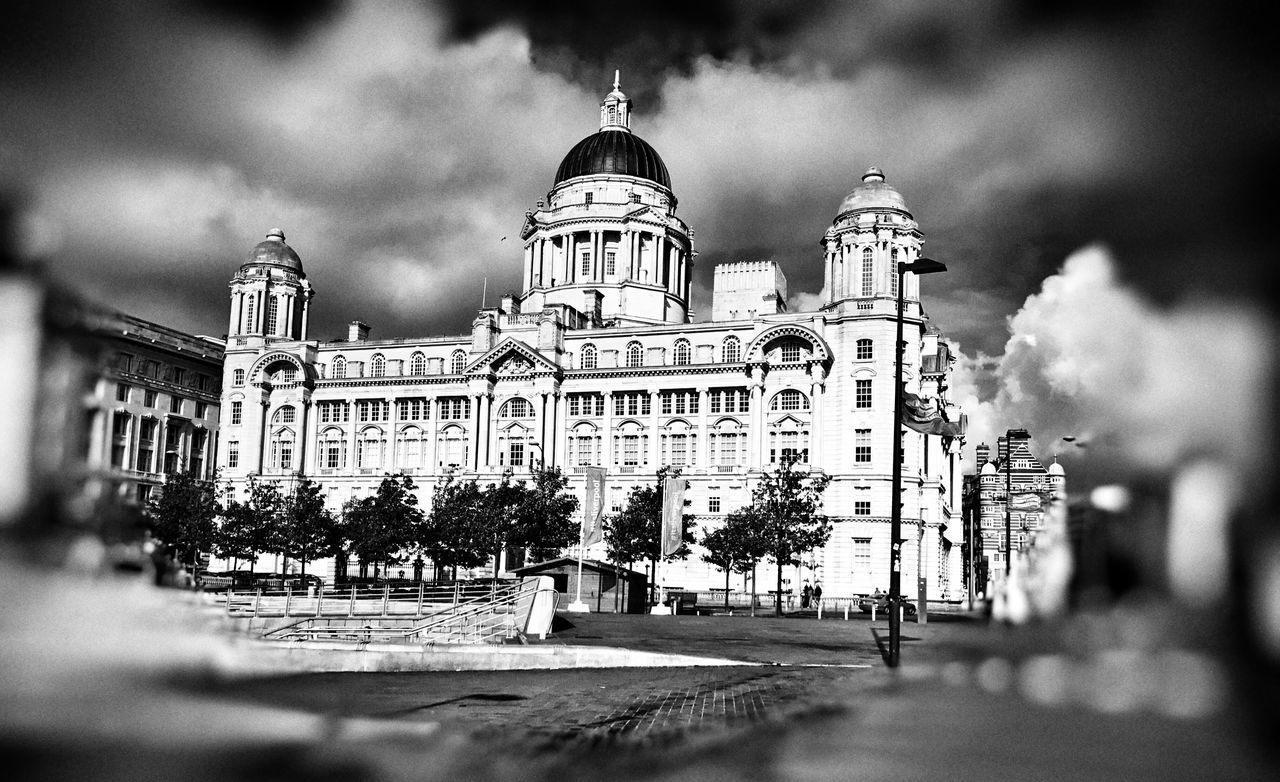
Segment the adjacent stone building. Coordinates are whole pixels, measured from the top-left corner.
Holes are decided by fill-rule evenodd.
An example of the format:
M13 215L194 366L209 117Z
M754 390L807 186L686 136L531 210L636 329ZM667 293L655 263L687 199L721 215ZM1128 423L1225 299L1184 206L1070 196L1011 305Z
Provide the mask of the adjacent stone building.
M836 522L830 543L789 576L795 589L804 580L820 580L829 596L888 588L890 502L903 503L906 583L923 572L932 596L959 596L959 441L905 432L903 494L890 497L897 262L918 259L923 237L903 198L874 167L843 200L813 262L824 268L825 300L815 312L787 312L785 276L773 262L759 260L716 267L712 320L692 323L689 304L695 232L679 218L671 176L657 151L632 131L632 103L616 85L600 105L600 127L568 151L545 198L523 216L523 288L478 313L468 334L374 339L366 323L353 320L347 340L317 341L307 335L313 290L298 255L277 229L253 249L232 280L218 463L230 493L242 492L250 476L284 480L303 472L325 486L332 509L373 490L386 472L411 474L425 490L448 470L487 481L544 461L577 476L589 464L607 468L606 512L620 510L631 487L652 480L662 465L678 466L691 481L688 494L698 526L711 526L747 501L762 472L795 455L806 468L832 475L825 510ZM952 353L920 304L919 280L906 275L904 378L909 391L946 400ZM722 584L724 578L694 557L662 570L664 582L694 589ZM602 545L587 554L603 559Z

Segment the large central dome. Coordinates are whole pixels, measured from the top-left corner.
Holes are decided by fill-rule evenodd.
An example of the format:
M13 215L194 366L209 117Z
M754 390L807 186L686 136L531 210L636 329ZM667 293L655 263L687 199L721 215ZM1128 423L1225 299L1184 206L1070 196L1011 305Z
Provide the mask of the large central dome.
M655 149L633 133L625 130L603 129L581 140L568 153L559 166L553 186L575 177L605 174L625 175L650 180L670 190L671 184L667 167Z

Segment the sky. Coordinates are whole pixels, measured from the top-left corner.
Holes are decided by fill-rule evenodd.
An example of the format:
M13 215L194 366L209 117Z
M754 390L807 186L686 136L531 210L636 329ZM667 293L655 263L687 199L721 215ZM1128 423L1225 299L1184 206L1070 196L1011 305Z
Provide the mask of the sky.
M952 394L971 413L971 446L1013 426L1031 429L1039 452L1077 468L1136 461L1164 466L1198 449L1238 458L1266 440L1255 411L1268 410L1276 294L1265 237L1277 166L1280 76L1268 36L1280 12L1225 2L756 2L368 3L139 0L101 3L17 2L0 33L0 181L21 215L22 252L91 298L178 329L219 336L226 332L228 281L248 252L273 227L283 228L315 287L310 336L339 337L353 318L372 324L374 338L465 333L486 288L490 302L520 284L522 218L548 190L563 154L598 127L598 107L617 69L634 104L633 129L663 155L683 217L697 232L693 310L709 314L712 268L720 262L773 259L783 265L795 308L810 309L822 296L821 236L866 168L878 165L905 197L926 238L926 253L950 268L924 281L926 310L960 353Z

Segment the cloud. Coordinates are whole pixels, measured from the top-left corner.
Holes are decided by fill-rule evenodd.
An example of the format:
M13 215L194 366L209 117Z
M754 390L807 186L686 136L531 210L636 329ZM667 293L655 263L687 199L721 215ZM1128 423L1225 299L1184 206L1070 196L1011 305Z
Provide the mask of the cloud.
M1220 459L1242 470L1250 470L1267 445L1269 379L1273 370L1267 353L1254 348L1274 338L1274 324L1260 312L1218 302L1159 308L1117 279L1117 263L1106 249L1094 245L1074 253L1010 319L1004 353L995 359L979 354L960 360L952 397L970 414L969 442L993 445L1006 428L1029 428L1041 456L1056 455L1066 435L1087 446L1086 452L1073 452L1067 466L1083 466L1082 458L1094 463L1088 472L1098 478L1109 469L1132 473L1163 471L1198 456ZM981 389L980 380L987 372L994 378L995 389Z

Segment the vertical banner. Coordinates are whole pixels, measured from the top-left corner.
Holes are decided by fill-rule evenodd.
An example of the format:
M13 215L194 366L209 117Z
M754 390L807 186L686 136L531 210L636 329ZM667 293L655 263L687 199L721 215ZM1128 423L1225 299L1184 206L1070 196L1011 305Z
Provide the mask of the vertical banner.
M601 541L603 537L603 531L602 527L605 471L603 467L585 467L586 489L581 534L582 546L585 547Z
M661 539L661 555L665 556L675 553L681 547L683 540L683 519L684 497L687 481L680 478L669 478L664 480Z

